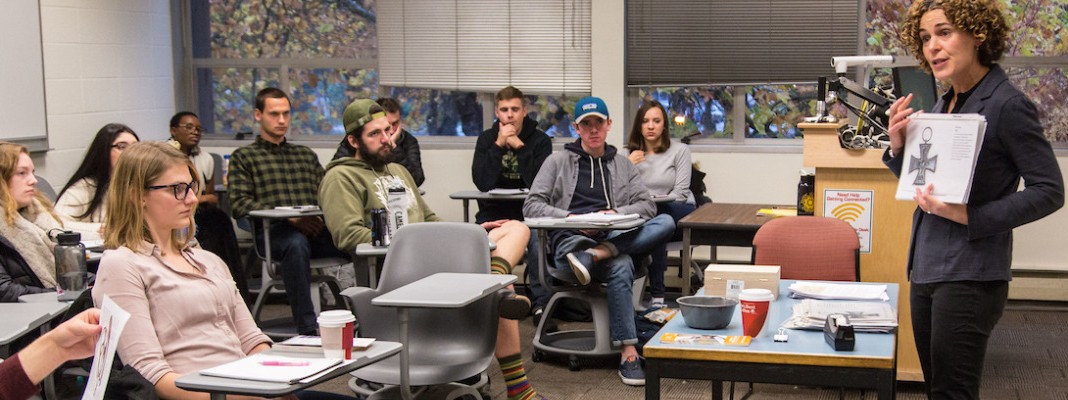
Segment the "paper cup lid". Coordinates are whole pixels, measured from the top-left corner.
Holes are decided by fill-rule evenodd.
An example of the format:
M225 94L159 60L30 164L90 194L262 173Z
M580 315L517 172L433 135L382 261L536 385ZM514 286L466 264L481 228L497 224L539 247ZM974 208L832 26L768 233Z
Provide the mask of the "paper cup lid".
M744 301L770 301L774 299L774 297L771 291L767 289L754 288L752 289L745 289L741 292L739 296L739 300Z
M317 322L322 325L332 325L330 326L341 325L355 321L354 315L348 310L331 310L329 311L323 311L318 317Z

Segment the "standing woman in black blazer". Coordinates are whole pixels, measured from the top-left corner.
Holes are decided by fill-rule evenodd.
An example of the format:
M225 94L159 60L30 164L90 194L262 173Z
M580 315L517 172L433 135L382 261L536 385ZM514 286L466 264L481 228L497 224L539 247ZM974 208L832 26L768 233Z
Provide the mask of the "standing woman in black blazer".
M996 63L1006 49L1008 29L1000 2L993 0L914 0L899 33L904 45L917 57L921 66L951 88L930 111L941 113L982 113L988 124L978 158L968 205L947 204L932 195L932 186L917 191L908 263L911 285L910 299L915 338L929 399L977 399L987 341L1005 306L1011 272L1013 228L1039 219L1059 209L1064 203L1063 181L1057 160L1039 122L1035 105L1009 82L1004 71ZM900 176L909 115L916 111L909 107L912 94L896 101L890 108L890 146L883 160L894 173ZM1026 188L1017 191L1022 177Z

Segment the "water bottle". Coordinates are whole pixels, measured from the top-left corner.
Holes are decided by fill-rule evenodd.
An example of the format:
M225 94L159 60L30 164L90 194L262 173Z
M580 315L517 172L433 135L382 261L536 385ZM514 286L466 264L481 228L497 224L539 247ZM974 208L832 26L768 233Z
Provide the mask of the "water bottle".
M797 189L797 215L814 215L814 199L815 179L814 175L803 173L800 177Z
M57 290L60 301L70 301L76 299L87 287L86 248L81 242L81 233L65 231L56 235L58 243L54 249L54 253L57 275Z
M223 155L221 172L223 177L216 177L217 182L221 180L222 184L225 185L227 184L228 167L230 160L230 154Z

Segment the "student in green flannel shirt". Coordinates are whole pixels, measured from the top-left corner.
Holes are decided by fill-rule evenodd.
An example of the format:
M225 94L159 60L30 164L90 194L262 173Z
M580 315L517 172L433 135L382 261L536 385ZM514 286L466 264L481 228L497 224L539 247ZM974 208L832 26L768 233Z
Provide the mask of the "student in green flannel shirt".
M317 205L318 187L324 172L316 154L308 147L290 143L284 138L289 128L291 106L287 93L275 88L266 88L257 93L254 116L261 128L261 133L252 144L237 149L231 156L228 173L228 193L230 197L232 213L235 218L246 217L251 211L269 209L280 206ZM270 230L272 258L279 261L286 292L297 327L297 333L317 335L317 323L310 292L310 259L322 257L350 257L336 249L321 216L308 216L272 222ZM254 229L258 250L263 254L262 229Z

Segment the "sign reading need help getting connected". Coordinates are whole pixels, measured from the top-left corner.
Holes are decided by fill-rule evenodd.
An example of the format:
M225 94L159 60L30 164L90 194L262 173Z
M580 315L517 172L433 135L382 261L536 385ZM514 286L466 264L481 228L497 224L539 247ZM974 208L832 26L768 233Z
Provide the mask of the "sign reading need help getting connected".
M873 191L867 190L852 190L824 189L823 214L824 216L837 218L847 222L856 230L860 243L860 252L866 254L871 253L872 206L873 202Z

